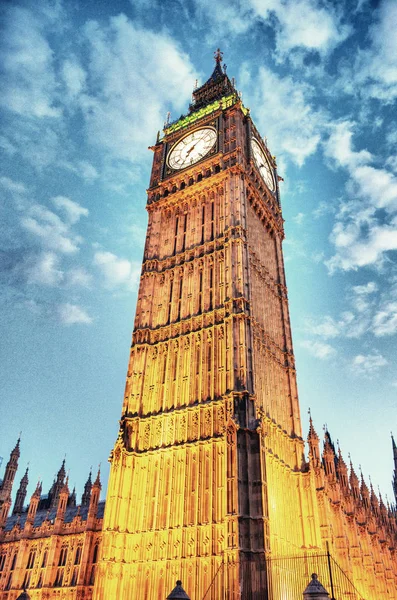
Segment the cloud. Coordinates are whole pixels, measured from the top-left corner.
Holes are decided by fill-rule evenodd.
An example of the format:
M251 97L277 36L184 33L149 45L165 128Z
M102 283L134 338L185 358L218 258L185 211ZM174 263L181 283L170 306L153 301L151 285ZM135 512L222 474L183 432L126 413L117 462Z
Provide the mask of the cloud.
M44 252L38 256L33 256L28 258L25 265L27 276L27 282L30 284L37 284L47 286L58 286L64 278L64 272L59 267L60 259L54 252Z
M383 168L377 168L371 165L375 158L365 149L357 151L353 148L354 123L346 121L333 125L328 141L324 143L324 154L333 161L336 166L345 168L349 175L349 179L346 188L349 198L341 200L335 223L330 238L335 247L335 254L325 263L331 273L340 270L348 271L371 265L379 266L383 263L388 252L397 249L397 176ZM388 219L383 218L382 211L387 211Z
M353 369L357 374L361 374L369 376L376 374L380 369L388 364L388 362L380 353L376 352L375 353L366 355L359 354L354 357L351 364Z
M328 118L323 111L315 109L310 100L314 90L308 85L289 76L281 77L266 67L261 66L256 78L252 79L247 64L242 69L240 76L250 98L250 103L254 106L266 106L266 111L261 110L256 116L256 121L259 128L270 140L270 147L278 153L285 154L299 166L303 165L307 157L315 153L327 126Z
M233 36L255 34L255 30L259 27L263 30L263 25L268 25L275 37L276 55L280 60L295 51L311 52L315 51L323 55L329 53L343 41L351 33L351 28L342 22L341 13L329 4L324 5L315 0L248 0L244 1L234 0L219 0L215 4L209 0L196 0L196 9L202 19L209 15L208 26L217 33L221 30L224 35Z
M327 360L336 355L337 352L335 348L330 345L326 343L316 341L312 341L306 340L307 341L302 341L300 345L304 348L309 351L310 354L317 358L321 360Z
M84 89L86 84L86 73L79 63L76 59L67 59L63 64L61 70L61 74L65 84L70 99L73 99L80 95Z
M58 315L61 322L66 325L79 324L90 324L94 321L87 313L84 309L77 305L69 303L63 303L58 308Z
M9 178L10 177L3 176L1 177L0 178L0 185L6 190L12 194L16 194L18 195L25 194L27 191L26 185L21 182L16 182Z
M342 24L340 16L337 11L328 4L326 8L314 0L268 0L250 0L255 10L257 15L266 21L274 16L276 17L275 29L276 33L276 49L278 54L283 56L292 50L297 48L309 51L315 50L323 54L328 53L341 43L350 34L350 27Z
M86 288L90 288L92 281L92 274L88 273L86 269L82 267L76 267L69 270L65 275L66 284L70 286L78 286Z
M100 251L95 253L94 258L94 264L98 267L101 272L105 286L109 289L113 289L117 287L124 286L130 289L135 289L139 281L141 267L140 263L130 261L126 259L122 259L111 253L106 251Z
M301 212L299 212L299 213L292 218L292 219L297 225L301 225L303 223L305 216L305 214Z
M305 331L310 335L316 336L325 340L337 338L359 338L366 333L370 332L376 335L378 335L374 326L374 317L380 306L385 306L386 298L382 295L380 298L378 285L374 281L370 281L365 284L356 286L351 286L346 293L346 309L337 318L327 315L320 318L311 318L306 320L305 325Z
M77 253L80 245L83 241L81 237L73 232L70 227L71 222L65 222L55 213L42 205L34 204L27 210L27 216L22 217L20 221L22 227L39 240L41 245L45 248L65 254ZM74 219L76 216L71 205L69 209L68 217ZM73 205L80 206L71 201Z
M378 337L382 337L395 334L397 331L397 302L387 302L381 306L374 316L373 321L373 328L374 334Z
M62 196L58 196L51 199L56 208L65 214L67 220L70 224L74 224L79 221L81 216L88 216L89 212L88 210L69 198Z
M41 118L46 117L57 118L63 113L55 101L57 85L54 69L54 55L45 37L47 19L41 19L36 12L31 11L27 8L13 4L3 5L4 31L2 35L0 47L0 60L3 66L2 91L0 98L0 104L10 111L21 115Z
M173 105L177 111L184 109L190 97L196 75L189 59L180 49L174 40L166 34L145 29L131 22L124 14L110 19L109 24L104 26L95 21L89 21L84 28L84 36L88 49L88 80L90 84L85 92L79 95L79 105L84 114L86 132L90 143L107 149L114 158L131 161L137 158L152 140L154 125L161 126L167 110Z

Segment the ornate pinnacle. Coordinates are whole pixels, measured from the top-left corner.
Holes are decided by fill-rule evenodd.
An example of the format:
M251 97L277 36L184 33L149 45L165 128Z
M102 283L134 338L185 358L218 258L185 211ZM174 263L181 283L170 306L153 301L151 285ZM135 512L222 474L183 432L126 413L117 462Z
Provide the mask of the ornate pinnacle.
M221 52L219 48L214 53L214 58L217 64L220 64L223 60L223 52Z

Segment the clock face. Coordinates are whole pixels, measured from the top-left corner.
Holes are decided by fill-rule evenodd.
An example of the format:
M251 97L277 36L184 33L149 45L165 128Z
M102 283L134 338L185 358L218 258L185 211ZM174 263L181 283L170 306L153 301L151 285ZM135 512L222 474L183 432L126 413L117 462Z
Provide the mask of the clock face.
M217 133L215 129L211 127L203 127L205 128L197 129L180 140L174 145L169 153L167 160L168 166L173 169L181 169L189 166L197 162L207 155L214 146L217 138Z
M275 191L275 185L273 169L270 164L265 154L257 140L254 138L252 138L251 143L252 153L257 167L260 173L266 184L271 191Z

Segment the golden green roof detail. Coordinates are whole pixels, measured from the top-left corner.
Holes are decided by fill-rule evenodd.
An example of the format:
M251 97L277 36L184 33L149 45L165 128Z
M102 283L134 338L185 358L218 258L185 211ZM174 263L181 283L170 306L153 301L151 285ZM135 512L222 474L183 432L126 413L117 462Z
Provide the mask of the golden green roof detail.
M204 117L209 115L220 108L228 108L235 104L239 99L238 94L231 94L222 98L190 114L182 117L175 122L164 128L164 134L167 135L184 128ZM243 105L240 105L245 116L248 111Z

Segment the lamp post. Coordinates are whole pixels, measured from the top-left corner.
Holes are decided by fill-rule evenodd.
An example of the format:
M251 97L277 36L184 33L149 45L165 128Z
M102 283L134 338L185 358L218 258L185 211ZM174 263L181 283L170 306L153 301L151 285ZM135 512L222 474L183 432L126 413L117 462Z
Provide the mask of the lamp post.
M167 600L175 600L179 599L180 600L190 600L189 596L187 594L183 588L182 585L182 581L178 580L177 582L176 580L176 586L172 591L167 597Z

